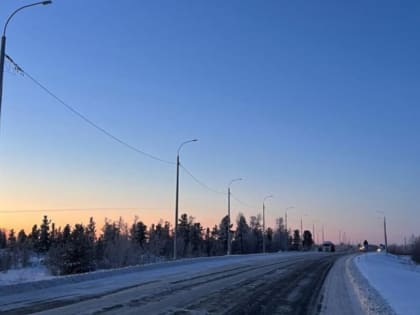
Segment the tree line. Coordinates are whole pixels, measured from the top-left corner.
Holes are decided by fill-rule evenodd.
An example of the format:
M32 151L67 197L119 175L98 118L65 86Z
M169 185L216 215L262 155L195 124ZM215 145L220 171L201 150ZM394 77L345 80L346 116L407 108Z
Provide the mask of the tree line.
M136 217L130 225L121 218L117 221L113 221L106 219L104 225L98 230L96 222L91 217L88 224L76 224L72 227L68 224L58 229L45 214L39 227L35 224L28 235L23 229L16 234L13 229L9 231L0 230L0 271L12 268L24 267L30 265L30 259L34 254L43 258L44 263L54 275L61 275L87 272L99 269L114 268L166 260L171 259L173 252L173 231L169 222L161 220L156 224L148 226ZM232 254L246 254L262 252L263 237L265 237L266 251L271 252L283 250L298 250L304 248L309 249L313 243L310 231L304 231L302 240L298 229L292 234L285 229L282 218L277 219L276 228L266 228L265 236L263 232L261 215L251 216L248 221L243 214L239 214L236 221L236 229L233 230L233 224L228 227L228 216L223 217L219 223L210 228L205 228L191 216L184 213L179 218L177 233L177 257L192 257L225 255L227 251L229 229L232 237Z

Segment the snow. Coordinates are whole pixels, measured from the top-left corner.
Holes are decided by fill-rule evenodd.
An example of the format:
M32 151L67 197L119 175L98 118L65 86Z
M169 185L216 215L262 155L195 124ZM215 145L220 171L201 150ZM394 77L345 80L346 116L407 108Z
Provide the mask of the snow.
M323 315L352 315L356 314L358 315L368 313L363 311L363 306L357 293L354 289L353 281L352 262L353 256L343 256L337 260L331 269L325 281L322 293L322 306L320 314Z
M286 269L292 261L299 261L325 255L324 253L312 252L286 252L284 253L240 255L204 258L182 259L175 261L103 271L98 271L84 274L56 277L52 279L9 285L0 286L0 313L5 312L11 313L32 308L36 305L77 303L88 297L87 303L96 309L99 304L110 299L119 299L120 293L134 299L138 299L137 289L141 287L147 288L147 294L153 294L157 288L164 288L168 290L167 285L172 282L201 281L197 280L210 273L219 274L234 271L238 268L240 269L269 262L283 263ZM183 294L190 296L194 292L181 290ZM73 312L68 314L87 313L84 309L83 312ZM57 313L57 310L52 310L50 314Z
M43 258L38 256L32 256L29 261L30 266L23 268L15 268L0 272L0 287L4 286L35 281L46 280L54 278L46 267L42 264Z
M50 279L55 278L49 272L45 266L38 266L34 267L31 267L15 269L11 269L5 272L0 272L0 286L21 283Z
M36 286L37 288L54 286L59 284L80 282L90 280L101 279L105 277L121 276L122 275L143 271L151 272L155 270L160 271L167 268L172 271L177 270L172 268L179 266L181 269L185 267L192 271L200 271L204 268L217 267L227 265L233 262L245 262L263 259L270 254L251 254L247 255L242 255L220 256L192 258L186 258L175 261L169 261L109 269L101 269L91 272L61 276L53 276L49 271L42 263L40 259L31 259L32 266L25 268L11 269L5 272L0 272L0 294L5 291L17 287L20 289L28 287ZM285 252L276 254L286 257L303 255L305 253L293 252ZM32 284L27 282L33 282Z
M420 266L415 265L411 260L406 257L400 257L389 254L381 253L370 253L357 256L354 261L358 269L363 276L369 283L391 307L398 315L420 315L420 296L419 292L420 284Z

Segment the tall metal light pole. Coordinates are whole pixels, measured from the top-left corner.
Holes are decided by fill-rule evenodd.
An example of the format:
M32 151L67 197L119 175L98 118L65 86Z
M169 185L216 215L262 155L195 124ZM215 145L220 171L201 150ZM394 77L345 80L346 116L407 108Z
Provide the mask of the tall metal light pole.
M384 214L384 232L385 248L385 252L388 253L388 249L387 236L386 218Z
M290 206L285 209L285 229L287 240L286 238L286 243L285 250L288 251L289 245L289 240L288 223L288 210L294 209L296 207L294 206Z
M288 230L288 215L287 217L288 210L295 208L295 206L290 206L286 208L285 211L285 227L287 233Z
M383 215L383 228L384 232L385 252L388 253L388 250L387 235L386 218L385 213L384 211L375 211L378 213Z
M175 225L174 230L173 251L173 259L176 260L177 258L177 236L178 216L179 196L179 171L180 161L179 156L181 148L186 144L189 143L198 141L198 139L193 139L183 142L179 147L177 153L176 174L176 190L175 211Z
M0 56L0 119L1 117L2 102L3 86L3 79L4 69L6 42L6 33L8 24L15 14L24 9L35 6L40 5L47 5L52 3L52 1L40 1L42 2L38 2L23 6L15 10L8 18L4 26L2 35L1 39Z
M263 253L267 252L266 251L265 236L265 201L269 198L273 198L273 195L269 195L265 197L263 201Z
M241 178L237 178L230 181L228 187L228 219L227 234L228 238L227 239L228 244L227 249L227 255L230 255L231 253L231 236L230 227L231 223L230 206L230 200L231 192L230 187L233 182L240 181L243 179Z

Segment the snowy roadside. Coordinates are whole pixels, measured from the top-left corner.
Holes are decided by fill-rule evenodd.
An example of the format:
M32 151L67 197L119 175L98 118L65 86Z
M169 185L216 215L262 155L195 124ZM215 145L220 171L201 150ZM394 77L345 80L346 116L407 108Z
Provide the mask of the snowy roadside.
M365 258L368 254L355 256L347 261L346 268L346 272L352 284L354 292L356 295L365 314L374 315L394 315L396 314L388 303L370 283L365 275L359 269L359 262Z
M31 282L35 281L48 280L56 277L51 275L45 266L36 266L34 267L30 267L15 269L11 269L0 273L0 287L10 285L14 285L20 283Z
M381 253L368 253L370 254L358 255L353 259L354 263L352 273L358 278L355 282L355 287L359 292L359 297L368 310L368 314L388 314L411 315L420 315L420 297L418 290L420 287L420 266L417 266L405 257L400 257L389 254Z

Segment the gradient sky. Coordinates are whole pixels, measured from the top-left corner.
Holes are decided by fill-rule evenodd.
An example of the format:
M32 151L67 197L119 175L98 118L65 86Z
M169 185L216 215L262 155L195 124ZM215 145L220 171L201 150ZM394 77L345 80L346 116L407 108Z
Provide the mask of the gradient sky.
M267 222L270 227L289 205L297 206L289 214L289 226L298 228L302 216L305 228L325 226L326 239L337 240L340 229L355 242L366 239L376 242L382 241L381 210L387 214L390 242L401 242L412 234L420 235L420 61L420 3L416 1L179 1L143 1L55 0L53 5L28 9L15 16L8 28L7 53L26 70L71 105L105 128L137 147L165 159L175 160L178 143L191 138L200 138L199 142L184 147L180 161L196 176L212 188L225 191L230 179L242 176L245 180L232 185L232 192L249 206L231 200L233 217L240 211L248 217L261 211L263 196L273 194L275 198L267 202ZM136 214L148 224L163 219L174 222L175 167L154 161L133 152L107 138L73 115L30 81L6 67L0 140L0 227L29 228L46 213L58 224L85 222L92 214L100 226L105 218L117 219L121 215L129 222ZM217 223L226 212L226 196L210 192L193 181L185 172L181 172L180 208L207 226ZM0 15L2 23L13 10L29 1L1 0ZM53 212L5 212L17 210L61 209L132 208L136 209Z

